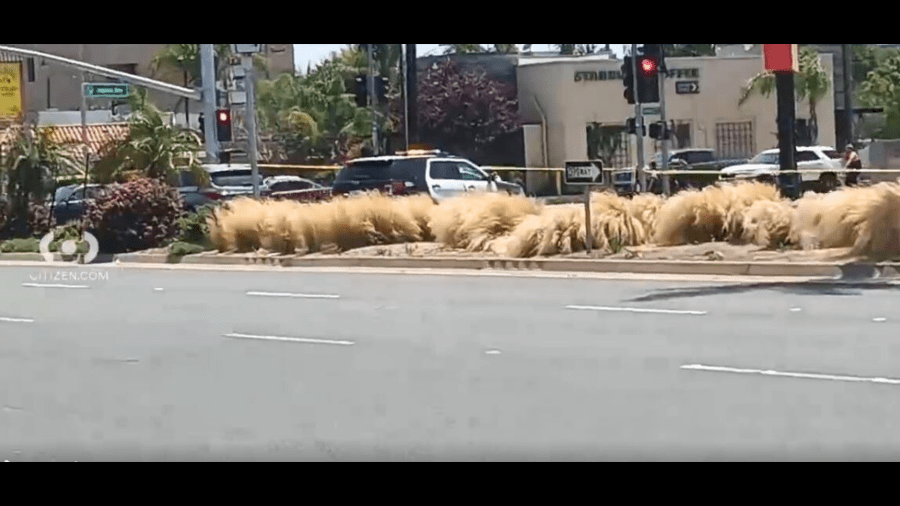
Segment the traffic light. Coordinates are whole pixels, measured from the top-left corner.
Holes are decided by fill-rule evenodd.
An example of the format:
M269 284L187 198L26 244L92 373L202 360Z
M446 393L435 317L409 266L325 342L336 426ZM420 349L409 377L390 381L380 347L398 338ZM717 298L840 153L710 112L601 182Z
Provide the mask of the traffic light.
M386 77L381 77L375 79L375 92L378 103L382 105L387 104L387 92L389 88L389 79Z
M220 142L232 142L232 118L231 111L227 110L218 110L216 114L217 132L217 140Z
M659 121L661 122L656 122L650 125L649 129L650 137L656 140L663 141L669 139L669 130L665 122Z
M635 100L636 94L635 96L633 64L633 60L631 56L626 56L621 70L623 77L623 83L625 87L624 96L628 103L632 105L636 104Z
M638 64L638 95L640 103L644 104L660 102L659 88L659 76L660 68L663 63L662 58L662 50L661 45L655 44L647 44L643 46L643 50L639 57Z
M357 75L353 83L354 89L355 100L357 107L364 108L368 106L367 76L363 75Z

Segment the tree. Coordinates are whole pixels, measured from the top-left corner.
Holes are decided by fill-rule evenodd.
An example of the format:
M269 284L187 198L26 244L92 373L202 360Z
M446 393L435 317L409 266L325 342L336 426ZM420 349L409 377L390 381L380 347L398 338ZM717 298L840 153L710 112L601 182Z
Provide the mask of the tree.
M130 130L128 138L112 147L109 152L95 167L96 178L102 182L112 181L130 172L150 178L161 179L177 174L179 170L187 170L193 173L199 181L205 182L208 176L202 168L200 160L201 140L197 132L166 122L163 113L147 100L146 90L138 89L130 100L133 113L129 122Z
M36 129L30 126L16 128L16 135L3 158L3 162L0 166L0 180L6 179L6 193L9 200L6 214L11 218L8 223L14 230L16 235L23 235L29 216L29 203L43 203L47 195L55 191L56 180L62 173L77 174L81 169L77 152L70 147L56 143L51 138L53 128Z
M160 51L151 62L151 71L154 76L158 75L164 78L173 78L188 75L188 85L199 85L202 76L201 69L200 44L169 44ZM228 58L231 54L229 44L215 44L214 48L220 64L216 70L217 75L220 79L228 65Z
M441 44L440 46L444 47L444 54L463 54L482 53L486 50L479 44Z
M878 134L879 137L895 138L900 135L900 53L887 57L880 61L874 69L868 74L867 78L859 88L859 98L861 105L869 107L881 107L885 108L886 125L883 131Z
M689 57L712 56L716 56L716 44L665 44L665 52L667 57Z
M817 141L818 134L817 127L817 105L826 97L831 85L832 78L821 63L818 53L813 48L801 48L800 53L799 71L795 76L795 95L798 102L807 100L809 105L810 121L810 131L813 143ZM741 91L739 106L743 105L751 98L756 95L770 97L776 89L775 74L767 71L757 75L749 81Z
M598 44L552 44L562 55L586 55L595 53L598 48Z
M519 126L517 97L512 87L488 78L484 71L471 71L463 73L448 59L419 74L419 89L418 102L420 133L426 143L436 144L459 154L477 158L478 152L488 146L501 135L515 131Z

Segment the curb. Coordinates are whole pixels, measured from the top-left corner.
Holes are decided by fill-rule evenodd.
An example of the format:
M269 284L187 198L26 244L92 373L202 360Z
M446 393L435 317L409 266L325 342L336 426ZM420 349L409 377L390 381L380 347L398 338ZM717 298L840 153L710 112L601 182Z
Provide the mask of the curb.
M93 264L113 263L148 264L174 264L228 266L250 266L331 268L429 269L519 271L567 273L627 274L770 277L799 277L835 279L900 279L900 264L888 263L879 264L845 263L733 262L619 260L543 259L460 258L341 257L311 257L236 255L227 256L205 253L180 257L158 254L131 253L98 257ZM33 253L0 254L0 262L44 262L43 256ZM56 263L63 261L59 254L54 254Z
M276 256L225 256L205 254L192 255L181 258L158 255L129 254L116 256L116 261L123 263L171 264L178 263L192 265L297 267L320 268L364 268L482 270L607 273L728 276L773 277L815 277L835 279L879 279L900 277L900 264L807 263L654 261L629 260L625 261L561 259L401 258L371 257L321 257L311 258Z

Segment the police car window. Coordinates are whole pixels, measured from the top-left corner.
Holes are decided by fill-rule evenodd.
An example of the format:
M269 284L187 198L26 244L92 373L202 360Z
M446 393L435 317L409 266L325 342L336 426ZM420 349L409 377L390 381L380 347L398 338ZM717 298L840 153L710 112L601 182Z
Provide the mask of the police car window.
M432 162L430 170L431 177L432 179L447 180L457 180L461 179L460 169L458 164L453 162Z
M805 162L818 161L819 159L818 155L814 152L810 151L797 152L797 162Z
M471 181L485 181L486 177L481 172L474 168L464 164L458 164L459 172L462 180Z

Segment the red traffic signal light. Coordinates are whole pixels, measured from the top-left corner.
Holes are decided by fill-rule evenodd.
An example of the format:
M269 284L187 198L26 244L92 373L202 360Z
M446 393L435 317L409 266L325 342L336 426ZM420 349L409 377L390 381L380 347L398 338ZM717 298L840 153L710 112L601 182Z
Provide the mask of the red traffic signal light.
M656 59L648 57L643 57L640 63L640 68L644 75L651 77L658 72L658 62Z
M232 118L231 111L227 110L218 110L216 114L217 124L217 140L220 142L232 142Z

